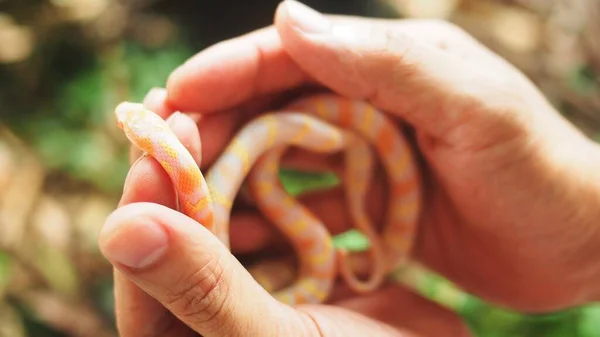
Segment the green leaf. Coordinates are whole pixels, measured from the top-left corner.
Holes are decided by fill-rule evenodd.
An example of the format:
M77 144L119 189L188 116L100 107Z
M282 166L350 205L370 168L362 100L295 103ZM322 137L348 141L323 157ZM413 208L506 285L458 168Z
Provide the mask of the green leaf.
M579 332L581 336L591 337L594 336L600 336L600 304L596 304L582 308L579 322L578 327Z
M293 170L289 170L281 169L279 177L284 188L290 195L298 195L307 192L333 187L339 184L339 180L335 174L331 173L310 173Z
M343 248L349 251L364 251L368 249L370 245L370 243L366 236L365 236L357 230L350 230L343 233L337 235L333 237L334 245L338 248Z

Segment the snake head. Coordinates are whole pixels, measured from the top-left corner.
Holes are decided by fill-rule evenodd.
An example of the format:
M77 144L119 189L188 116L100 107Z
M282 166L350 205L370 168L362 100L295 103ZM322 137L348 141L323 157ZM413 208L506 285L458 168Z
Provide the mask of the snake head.
M142 150L146 152L150 151L154 145L152 140L177 139L177 137L172 133L167 124L159 115L146 108L141 103L122 102L114 109L118 127L123 130L127 138L134 144Z
M138 119L144 113L145 109L142 104L129 102L122 102L116 107L115 112L118 127L121 129L132 125L135 120Z

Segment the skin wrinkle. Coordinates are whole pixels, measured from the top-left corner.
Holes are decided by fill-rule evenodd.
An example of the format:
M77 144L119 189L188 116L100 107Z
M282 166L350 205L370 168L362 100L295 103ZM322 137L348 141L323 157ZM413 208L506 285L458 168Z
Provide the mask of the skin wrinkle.
M317 320L313 315L310 310L305 310L302 305L296 308L300 315L304 320L310 322L303 324L307 330L312 332L308 332L307 337L326 337L320 325Z
M233 331L233 326L231 326L224 324L217 319L219 317L226 316L222 313L237 312L235 311L229 310L230 306L228 303L233 303L231 300L231 287L226 280L226 278L222 276L215 282L215 286L213 292L220 291L223 297L215 296L215 300L219 303L215 309L208 317L208 318L200 322L201 324L205 324L213 322L216 327L215 331L220 331L222 335L227 335L226 331L229 330ZM217 264L219 265L223 265L223 258L219 257ZM220 275L224 275L224 274L227 269L224 269ZM229 279L232 280L232 276L229 276Z
M211 312L208 316L204 311L214 306L212 303L216 300L223 301L220 295L228 296L228 285L223 274L224 270L220 263L221 261L209 258L207 263L204 263L201 268L191 274L186 273L185 279L189 281L176 282L179 284L185 284L174 293L166 295L165 303L167 306L176 308L177 316L182 317L184 321L188 321L197 322L201 325L212 320L219 312Z

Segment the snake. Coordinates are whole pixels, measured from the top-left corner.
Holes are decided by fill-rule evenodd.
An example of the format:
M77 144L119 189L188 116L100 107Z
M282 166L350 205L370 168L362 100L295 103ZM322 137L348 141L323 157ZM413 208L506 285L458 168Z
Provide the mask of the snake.
M413 249L422 202L421 179L413 150L393 118L367 101L349 98L329 92L298 98L281 108L266 111L252 118L237 131L209 169L204 172L164 119L140 103L125 101L119 103L115 109L117 124L132 144L157 161L169 176L177 193L178 210L209 230L230 250L229 225L233 204L242 187L246 187L256 207L291 245L298 260L297 268L282 260L264 261L248 269L256 281L280 301L291 305L325 302L331 294L333 287L339 276L354 292L365 293L381 287L389 273L406 263ZM279 176L281 160L286 151L293 147L326 155L343 154L341 181L344 191L344 202L353 226L369 240L367 275L362 277L356 262L356 254L335 246L332 235L324 222L284 189ZM373 182L377 162L382 166L386 181L385 215L381 225L374 223L367 212L368 192Z

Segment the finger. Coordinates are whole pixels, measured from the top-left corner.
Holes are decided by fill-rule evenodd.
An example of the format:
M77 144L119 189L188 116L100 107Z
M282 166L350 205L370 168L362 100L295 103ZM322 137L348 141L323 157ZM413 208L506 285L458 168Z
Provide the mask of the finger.
M198 125L202 140L202 155L203 159L200 166L203 169L209 167L221 153L227 144L233 137L239 123L237 111L227 111L218 114L208 115L203 115L199 118Z
M201 168L205 168L209 167L219 155L242 123L246 121L246 116L251 117L264 110L272 104L277 102L276 97L267 95L239 105L233 109L222 111L218 114L204 114L192 112L185 112L184 114L192 119L197 125L200 131L201 137L205 142L199 145L202 155L202 161L199 157L196 162L200 161ZM167 90L160 88L154 88L149 92L144 100L144 106L170 122L175 110L167 100ZM130 153L130 161L133 162L142 154L138 148L132 147ZM189 131L196 132L196 130L188 126L187 132L179 132L179 136L184 142L189 136ZM196 137L192 133L191 137Z
M164 88L160 88L156 87L151 89L146 95L143 101L143 105L147 108L151 110L160 116L164 119L167 119L172 113L176 111L173 107L168 104L167 99L167 92Z
M133 163L125 180L124 185L123 192L119 203L119 207L133 202L145 201L158 203L172 208L176 207L176 195L171 182L170 178L158 162L149 156L143 156Z
M306 76L281 47L280 40L276 31L270 27L233 39L212 46L199 53L175 70L168 79L167 86L169 104L180 111L198 111L203 113L230 109L253 98L284 89L295 87L307 81Z
M100 247L103 254L127 278L156 299L179 319L204 337L230 335L241 336L276 335L296 330L302 331L302 322L294 310L279 303L260 287L214 235L192 219L167 207L151 203L136 203L119 208L109 216L100 234ZM269 324L264 324L264 317L269 317Z
M117 327L121 336L127 337L151 335L158 327L169 325L169 320L173 318L161 304L122 275L120 270L114 269L114 285L116 321ZM125 183L122 197L118 207L138 201L152 201L172 207L176 207L174 189L164 189L171 184L170 179L159 163L149 157L140 157L132 166Z
M381 109L396 113L413 125L433 136L442 137L469 117L469 113L478 110L473 106L474 101L469 99L457 100L447 99L461 95L474 94L481 86L481 76L489 77L488 67L479 67L471 62L467 64L460 57L420 40L422 35L414 35L414 25L406 25L401 22L391 25L374 24L370 21L356 21L351 24L334 21L298 2L290 0L282 3L277 10L275 23L285 49L304 71L324 85L343 95L369 101Z
M109 216L100 234L100 246L103 253L125 276L154 297L180 320L200 335L208 337L228 335L237 336L277 335L312 336L417 336L352 311L322 306L301 306L299 310L281 304L263 290L234 258L214 235L191 219L170 209L156 204L138 203L122 207ZM162 329L160 336L177 336L172 329ZM179 333L189 334L179 326L171 324L177 327ZM134 239L138 241L136 245L130 244ZM270 319L265 325L265 317Z
M124 188L120 203L120 205L141 201L155 202L170 207L175 207L175 193L170 179L166 172L158 162L153 158L149 156L142 156L131 166L124 184ZM175 134L192 156L197 163L201 160L201 143L197 127L193 120L187 115L177 113L170 116L168 120L170 126Z
M164 306L125 277L116 269L114 275L115 301L117 327L121 335L125 337L161 335L163 331L171 331L173 336L181 337L192 336L192 331L178 321L166 310ZM125 182L122 196L118 207L137 202L152 202L176 209L176 195L169 177L166 172L156 160L149 156L141 156L131 167ZM172 129L183 142L196 160L200 160L200 145L197 139L198 133L194 123L185 115L172 115L170 120ZM156 109L155 111L165 117L165 110Z
M213 112L227 110L266 94L280 93L295 88L316 83L311 74L306 74L303 68L299 66L283 47L279 34L273 25L242 36L218 43L198 53L174 71L168 79L167 87L169 103L176 109L183 111ZM456 32L440 29L439 25L423 20L415 21L407 20L398 26L398 20L390 20L328 15L332 21L363 28L370 24L380 27L392 27L406 31L422 42L462 55L472 54L480 50L473 39L469 39Z

